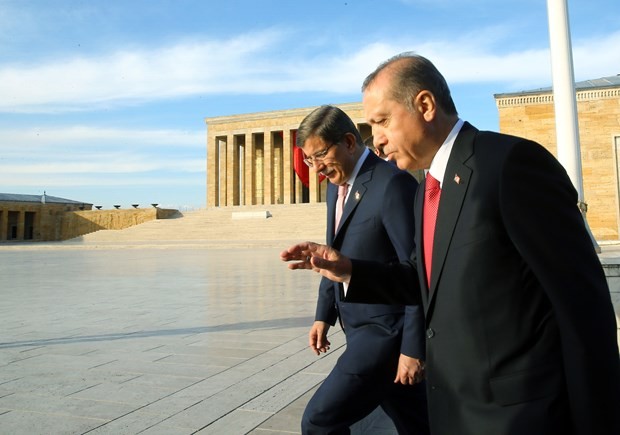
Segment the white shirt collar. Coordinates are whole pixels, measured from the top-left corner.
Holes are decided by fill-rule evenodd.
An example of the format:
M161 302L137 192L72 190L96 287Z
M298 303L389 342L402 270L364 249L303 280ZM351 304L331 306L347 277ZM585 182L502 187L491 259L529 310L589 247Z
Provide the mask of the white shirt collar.
M465 121L459 118L441 146L436 153L431 163L430 168L427 172L430 172L432 176L440 182L440 187L443 187L443 181L448 162L455 140Z

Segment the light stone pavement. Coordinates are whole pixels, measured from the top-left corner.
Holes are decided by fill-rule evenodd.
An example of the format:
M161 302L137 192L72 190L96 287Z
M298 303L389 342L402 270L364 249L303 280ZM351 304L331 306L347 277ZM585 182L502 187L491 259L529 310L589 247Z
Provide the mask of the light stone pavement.
M319 275L288 270L278 257L279 251L293 242L283 241L195 243L189 242L159 243L43 243L0 246L0 434L242 434L267 435L299 433L299 424L304 405L343 351L344 337L338 326L331 331L332 350L325 356L317 357L307 349L307 332L313 318ZM620 310L620 244L605 246L601 258L613 282L611 290L617 314ZM379 410L353 427L353 434L393 435L397 432Z
M299 423L305 404L343 350L344 338L339 326L331 329L332 350L325 356L317 357L307 348L307 333L313 319L319 275L288 270L277 255L287 242L239 248L185 244L180 245L84 246L65 244L0 245L0 434L272 434L299 433ZM353 433L395 434L390 422L377 412L354 427Z

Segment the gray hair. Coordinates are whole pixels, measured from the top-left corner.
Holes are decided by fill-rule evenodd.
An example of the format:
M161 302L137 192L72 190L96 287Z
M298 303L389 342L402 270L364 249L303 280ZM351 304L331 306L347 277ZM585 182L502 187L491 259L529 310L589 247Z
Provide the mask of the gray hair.
M296 146L302 148L307 140L311 137L315 136L320 138L326 143L331 144L336 143L342 139L347 133L351 133L356 137L356 141L358 145L362 146L363 142L359 131L349 116L339 108L331 105L324 105L314 110L303 119L297 131Z
M370 86L381 72L387 69L392 70L391 89L388 90L390 98L405 105L409 110L413 110L412 99L423 90L427 90L433 94L439 107L448 115L458 115L448 84L445 79L435 66L427 59L412 52L404 52L392 57L381 64L364 80L362 87L362 93Z

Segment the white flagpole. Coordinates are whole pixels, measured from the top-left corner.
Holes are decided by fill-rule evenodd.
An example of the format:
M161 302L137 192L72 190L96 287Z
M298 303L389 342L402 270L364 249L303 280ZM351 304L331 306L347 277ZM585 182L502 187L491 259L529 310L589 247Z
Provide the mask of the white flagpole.
M600 253L600 248L592 235L586 219L587 205L584 199L578 121L571 42L568 18L568 10L566 0L547 0L550 43L550 50L552 67L553 89L556 129L556 136L558 159L565 168L578 194L578 205L595 248Z

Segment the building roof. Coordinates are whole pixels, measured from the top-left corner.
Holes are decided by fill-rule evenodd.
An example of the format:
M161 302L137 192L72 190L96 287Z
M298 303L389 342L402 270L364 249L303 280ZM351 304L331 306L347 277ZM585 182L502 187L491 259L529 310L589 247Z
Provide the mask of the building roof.
M86 204L91 205L93 204L57 197L52 196L44 194L44 195L13 194L9 193L0 193L0 202L18 202L39 203L43 203L43 196L45 196L45 203L60 204Z
M320 106L312 106L310 107L278 110L259 112L209 117L205 118L205 123L208 125L227 123L238 121L261 120L266 119L279 118L291 116L305 116ZM354 102L352 103L331 104L338 107L345 111L350 110L362 110L362 102Z
M619 75L581 81L575 83L575 90L579 91L610 88L620 87L620 73ZM520 92L504 93L494 94L494 98L502 98L510 96L537 94L544 94L552 92L553 88L551 86L530 90L518 91Z

